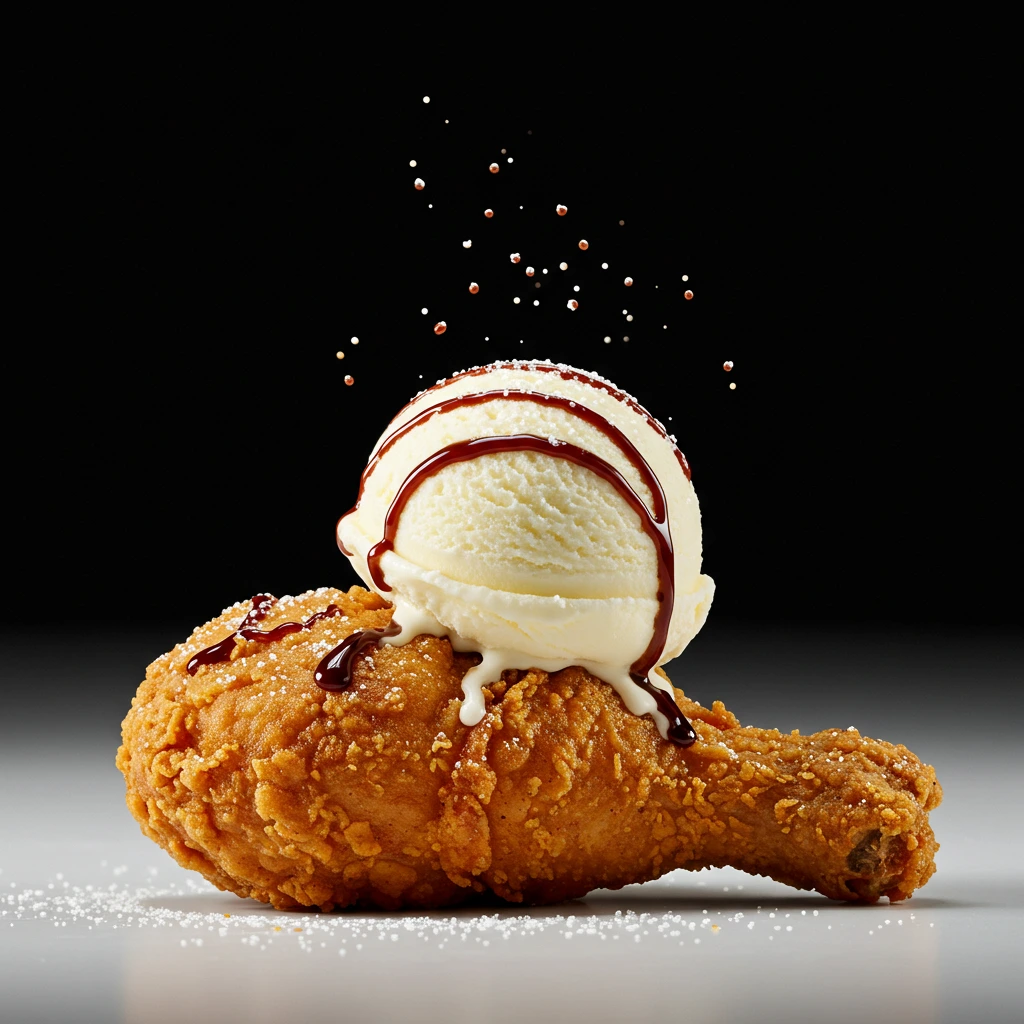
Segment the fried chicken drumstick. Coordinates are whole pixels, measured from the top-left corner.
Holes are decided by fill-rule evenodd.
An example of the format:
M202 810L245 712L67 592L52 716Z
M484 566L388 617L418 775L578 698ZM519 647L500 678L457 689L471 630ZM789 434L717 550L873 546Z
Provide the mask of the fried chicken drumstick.
M510 902L551 903L658 877L672 869L728 865L844 901L905 900L933 874L936 845L927 815L942 799L935 772L903 747L836 729L805 736L743 726L717 701L709 710L677 693L677 704L698 735L688 748L664 741L650 715L632 715L612 687L575 666L553 673L509 670L485 690L486 714L475 727L460 723L461 679L480 657L453 652L448 639L423 635L401 647L367 645L355 662L350 685L340 693L322 690L313 676L325 655L348 636L389 625L392 607L374 593L355 586L346 593L325 588L275 603L259 626L267 635L286 621L311 624L274 638L247 639L235 632L252 604L241 601L151 664L125 719L116 764L126 778L128 807L151 839L220 888L281 908L434 908L452 905L488 890ZM195 665L196 654L235 635L224 661Z

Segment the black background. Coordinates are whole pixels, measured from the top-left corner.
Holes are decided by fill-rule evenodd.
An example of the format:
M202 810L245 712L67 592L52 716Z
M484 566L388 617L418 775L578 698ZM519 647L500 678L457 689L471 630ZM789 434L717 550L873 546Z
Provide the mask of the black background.
M825 65L710 79L675 71L641 85L609 73L522 75L384 60L357 65L324 51L297 63L216 53L173 60L88 61L22 79L15 89L28 112L17 212L26 220L12 283L17 325L7 344L8 574L4 622L30 628L54 611L79 628L165 624L185 631L239 599L357 582L333 541L335 519L351 505L365 457L393 414L422 387L467 366L510 357L551 358L605 374L669 425L691 462L704 522L705 569L718 583L712 622L1008 628L1018 622L1019 507L1013 496L1019 461L1019 225L1011 159L1014 85L997 64L980 73L878 60L863 74Z

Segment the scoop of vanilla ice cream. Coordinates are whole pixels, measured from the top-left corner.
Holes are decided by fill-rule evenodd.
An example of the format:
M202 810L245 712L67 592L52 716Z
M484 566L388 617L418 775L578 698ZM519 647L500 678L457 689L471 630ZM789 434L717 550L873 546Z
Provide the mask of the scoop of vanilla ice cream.
M702 573L700 509L682 457L662 426L633 399L595 374L554 363L494 363L459 374L420 394L395 417L375 447L363 479L358 503L338 524L338 543L365 582L395 604L394 620L403 631L386 642L403 643L422 632L449 636L456 649L479 651L484 660L466 676L463 721L472 725L484 713L480 686L496 679L504 668L539 668L550 672L577 663L613 685L635 713L652 712L653 699L633 683L629 670L651 645L659 608L659 548L623 489L626 484L649 511L657 511L650 483L652 471L664 493L674 558L674 600L665 643L655 662L660 665L679 655L705 622L715 587ZM493 451L456 461L436 457L460 442L523 435L544 439L538 450ZM382 553L376 578L367 559L384 536L390 509L401 490L400 510L392 511L393 548ZM584 464L564 456L571 449L597 459ZM433 458L435 467L417 474L418 467Z

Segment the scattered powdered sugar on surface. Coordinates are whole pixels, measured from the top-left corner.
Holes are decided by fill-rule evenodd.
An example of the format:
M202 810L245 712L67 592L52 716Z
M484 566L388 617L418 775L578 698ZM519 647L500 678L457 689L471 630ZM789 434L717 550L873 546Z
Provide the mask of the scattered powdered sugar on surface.
M204 880L189 877L163 885L154 884L160 869L148 866L149 884L131 884L121 880L129 868L102 863L93 876L105 878L98 884L71 884L60 871L36 888L10 881L0 893L0 930L34 926L74 933L101 933L133 929L164 933L169 945L196 948L228 943L261 953L276 943L290 942L306 953L325 949L333 955L360 954L373 942L431 944L442 949L472 942L485 945L541 937L596 942L615 941L699 944L701 937L718 941L787 938L813 929L816 942L825 934L824 919L843 922L839 930L868 935L935 924L912 911L886 904L855 914L842 914L842 906L825 902L824 913L797 905L809 898L799 897L787 909L756 902L759 896L742 897L743 885L712 886L703 881L662 879L616 893L601 889L581 902L534 908L495 904L430 911L384 912L339 911L331 913L277 910L223 893ZM628 890L655 891L664 898L655 902L688 904L685 910L661 909L649 911L620 908Z

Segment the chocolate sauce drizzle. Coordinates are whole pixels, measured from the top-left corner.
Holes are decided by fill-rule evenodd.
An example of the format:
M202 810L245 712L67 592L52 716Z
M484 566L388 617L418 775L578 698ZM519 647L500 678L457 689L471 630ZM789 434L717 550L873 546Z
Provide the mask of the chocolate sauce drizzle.
M431 405L403 424L385 438L362 472L356 502L337 522L335 534L339 550L349 558L354 553L347 550L342 542L337 528L344 519L358 510L368 479L385 454L404 436L417 426L434 416L460 407L480 404L496 400L524 401L558 407L583 420L603 433L623 452L651 490L655 504L655 518L664 519L665 509L656 505L660 498L663 506L664 498L659 481L647 462L626 435L603 416L572 400L558 395L526 390L496 389L463 395ZM590 381L594 386L598 386L629 403L660 430L657 422L638 405L622 393L597 381ZM679 449L674 448L686 478L690 478L689 466ZM563 378L584 381L591 379L563 372ZM469 371L469 376L480 371Z
M442 413L454 407L496 399L527 400L539 402L545 400L578 413L618 443L617 434L639 458L631 460L638 469L642 466L653 476L648 465L628 439L603 417L576 403L559 396L510 388L469 394L435 404L427 408L400 427L385 439L362 472L356 504L338 519L338 524L358 509L366 481L380 459L393 444L410 429L436 413ZM465 371L428 388L405 406L394 418L398 418L423 397L464 377L473 377L499 370L529 369L534 371L556 373L565 380L575 381L605 392L641 416L661 437L671 441L663 425L632 397L606 382L574 369L547 363L511 363L491 364ZM686 478L691 479L691 469L685 456L673 442L673 451ZM347 558L354 554L344 547L336 529L335 533L339 549Z
M275 642L288 635L310 627L316 622L339 613L340 609L334 603L301 622L288 621L268 630L254 629L255 623L263 620L271 607L277 603L277 599L269 595L262 594L252 597L252 607L234 633L223 640L200 651L188 662L187 671L193 676L201 666L229 661L239 640L244 639L267 643Z
M575 381L603 391L624 404L639 415L659 434L666 439L671 440L663 425L630 395L616 388L610 383L573 368L551 363L522 361L522 362L494 363L464 371L427 389L405 406L407 409L424 395L450 384L454 380L486 374L498 370L519 370L526 369L531 371L557 373L562 379ZM676 457L687 479L691 479L691 470L685 455L674 445Z
M368 629L354 632L322 659L314 673L315 682L325 691L338 692L346 690L351 685L353 664L368 646L378 644L382 638L398 635L401 631L401 626L393 621L382 629Z
M262 594L252 597L252 607L236 631L223 640L200 651L188 662L187 671L193 676L201 666L228 661L238 641L244 639L267 643L279 640L285 636L308 628L317 622L339 613L341 609L332 604L301 622L288 621L266 631L253 628L256 623L264 619L270 608L277 603L277 599L269 595ZM351 683L353 663L370 644L375 644L385 637L399 635L402 627L393 621L381 630L371 629L355 631L322 659L314 673L315 682L325 691L338 692L346 690Z
M676 745L683 747L688 747L696 741L696 734L693 728L686 718L682 715L672 696L665 691L651 683L648 677L631 672L631 678L636 685L654 698L658 710L668 719L667 738Z
M400 427L385 439L362 472L356 504L338 519L338 524L358 509L367 478L388 449L410 429L436 413L442 413L460 405L473 404L498 398L516 400L545 400L584 415L588 422L602 430L617 443L616 434L623 438L634 453L635 447L604 418L576 403L558 396L510 388L470 394L438 403L427 408ZM565 380L575 381L605 392L641 416L661 437L671 441L663 425L631 396L607 382L580 371L550 363L510 363L491 364L465 371L424 390L405 406L394 418L399 417L423 397L464 377L473 377L499 370L528 370L556 373ZM690 480L692 476L688 461L676 444L672 442L674 454L686 478ZM353 555L341 542L336 529L337 546L347 558ZM650 473L646 460L640 457L632 460L637 468L643 467Z

